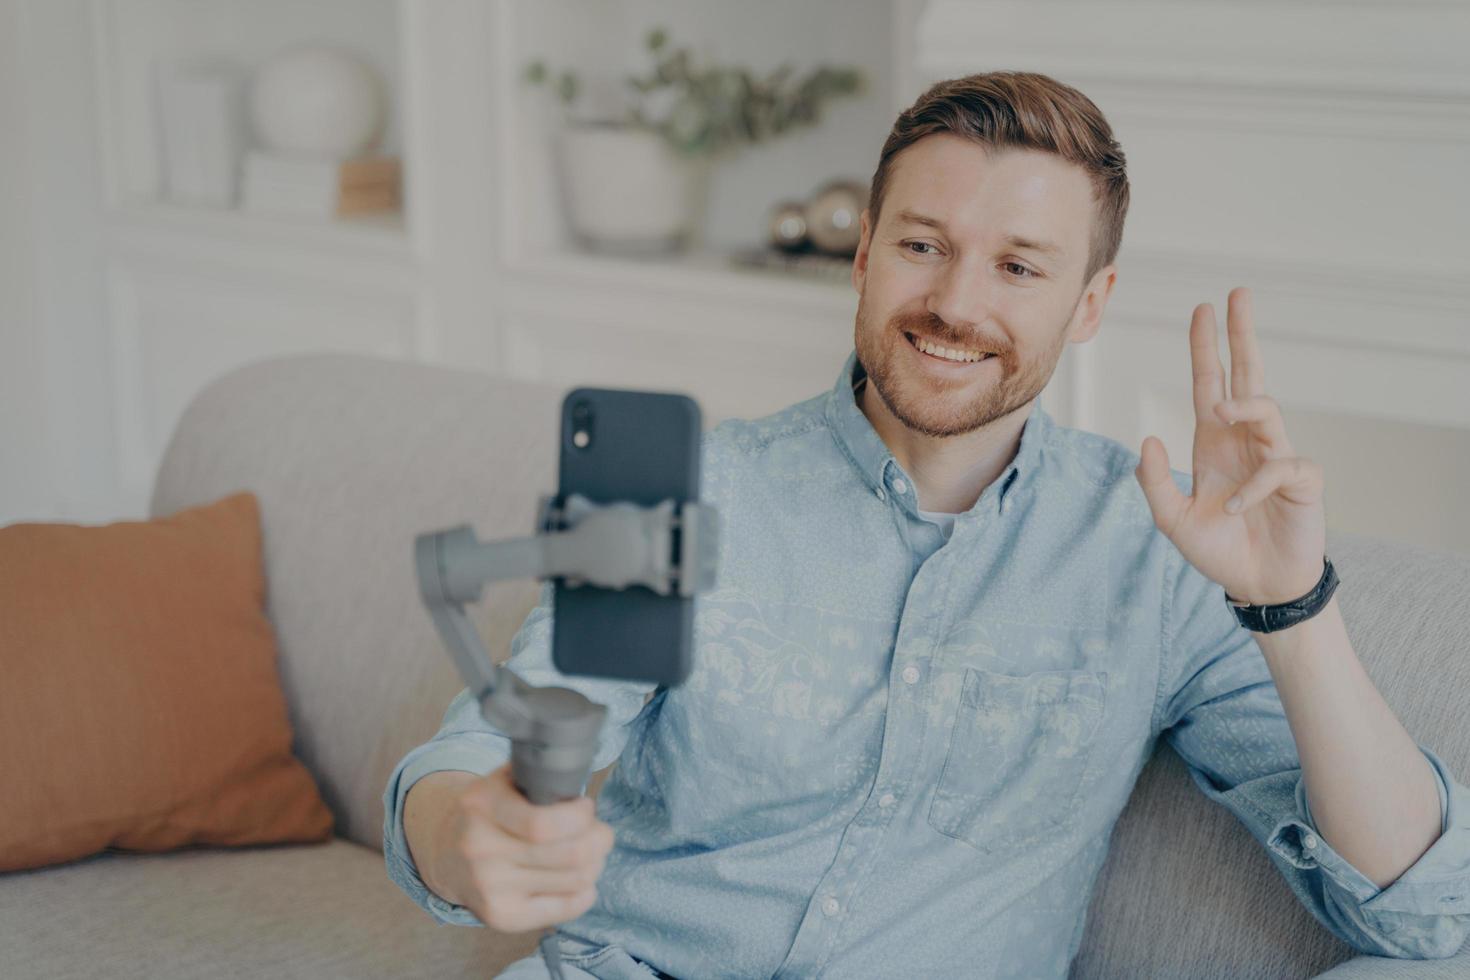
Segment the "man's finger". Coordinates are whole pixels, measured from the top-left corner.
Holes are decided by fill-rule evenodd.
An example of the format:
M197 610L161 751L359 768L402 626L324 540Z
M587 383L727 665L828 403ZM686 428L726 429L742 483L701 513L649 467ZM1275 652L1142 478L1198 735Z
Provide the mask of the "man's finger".
M1215 317L1212 304L1201 304L1194 309L1190 332L1190 342L1192 366L1194 404L1197 425L1217 420L1213 405L1225 397L1224 371L1218 350Z
M596 887L590 887L570 895L530 895L526 903L527 916L532 920L553 923L567 922L578 917L592 907L597 898Z
M1244 422L1256 426L1252 431L1259 436L1271 456L1294 456L1287 436L1279 404L1267 394L1240 399L1227 399L1217 404L1216 409L1217 416L1229 424Z
M563 869L602 860L611 849L613 835L607 824L597 822L583 833L562 840L533 844L523 850L516 858L517 864L529 868Z
M1244 512L1279 491L1287 499L1295 503L1308 504L1320 499L1323 487L1322 467L1306 457L1282 457L1266 462L1240 486L1223 505L1228 513L1236 514ZM1237 499L1239 504L1232 505Z
M1173 532L1188 506L1190 498L1185 496L1174 481L1168 462L1167 451L1161 440L1154 436L1145 437L1140 454L1140 462L1135 471L1135 475L1142 489L1157 527L1172 539Z
M583 797L547 805L531 804L512 783L508 768L491 774L487 777L502 780L509 791L500 791L493 794L492 817L503 830L523 840L535 843L544 843L574 836L585 831L595 818L591 798Z
M1231 291L1228 298L1227 331L1231 362L1231 397L1238 399L1264 395L1264 369L1254 328L1251 292L1245 287L1238 287Z
M501 885L528 894L568 895L579 893L595 885L602 869L600 864L587 868L565 869L534 869L515 867L503 873Z

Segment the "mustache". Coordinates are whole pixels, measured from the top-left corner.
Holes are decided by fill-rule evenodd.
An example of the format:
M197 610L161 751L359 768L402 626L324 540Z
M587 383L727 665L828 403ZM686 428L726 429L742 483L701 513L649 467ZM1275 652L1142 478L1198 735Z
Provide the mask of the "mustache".
M941 344L966 349L1003 353L1003 345L997 342L984 337L956 333L941 319L934 314L899 314L890 319L890 324L897 330L904 333L910 333L929 338Z

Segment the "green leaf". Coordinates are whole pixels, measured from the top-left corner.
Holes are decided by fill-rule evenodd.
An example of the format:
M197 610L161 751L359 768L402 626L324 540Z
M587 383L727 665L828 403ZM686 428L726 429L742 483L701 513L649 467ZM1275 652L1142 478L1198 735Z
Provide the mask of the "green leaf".
M578 93L578 81L575 75L565 70L559 80L559 93L563 103L570 104L575 100Z
M630 95L628 117L661 134L671 147L688 156L719 156L749 144L760 143L793 127L818 123L824 103L861 89L863 74L856 66L817 66L801 79L794 78L795 68L788 61L762 79L743 66L702 64L691 47L672 47L666 30L656 27L645 34L650 66L645 75L625 74L623 81Z

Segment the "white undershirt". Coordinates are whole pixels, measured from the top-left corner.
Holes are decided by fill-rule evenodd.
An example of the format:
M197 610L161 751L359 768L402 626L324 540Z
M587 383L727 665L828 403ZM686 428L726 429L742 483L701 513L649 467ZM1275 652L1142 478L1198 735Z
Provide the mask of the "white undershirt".
M957 515L956 513L932 512L921 510L917 511L920 517L937 524L946 540L950 537Z

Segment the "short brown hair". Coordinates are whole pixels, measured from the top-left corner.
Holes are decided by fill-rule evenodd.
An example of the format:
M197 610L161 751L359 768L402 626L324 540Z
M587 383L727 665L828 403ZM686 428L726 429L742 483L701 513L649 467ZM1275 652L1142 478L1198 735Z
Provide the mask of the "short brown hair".
M928 135L949 131L997 149L1009 147L1033 149L1053 153L1083 168L1091 180L1096 211L1083 285L1117 257L1130 198L1124 154L1099 108L1081 92L1042 74L1012 71L997 71L936 82L898 117L882 149L869 194L872 227L876 227L892 162L897 153Z

